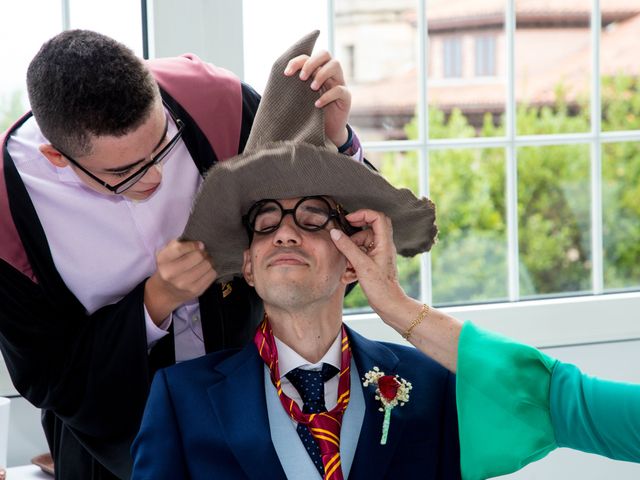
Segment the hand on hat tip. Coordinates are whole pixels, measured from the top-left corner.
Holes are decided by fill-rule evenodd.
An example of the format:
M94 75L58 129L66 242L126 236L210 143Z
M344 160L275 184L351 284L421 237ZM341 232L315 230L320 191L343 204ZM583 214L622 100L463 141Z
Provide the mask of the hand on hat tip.
M154 322L159 325L176 308L184 303L199 297L216 280L217 274L213 267L211 259L202 242L173 240L157 253L156 258L157 269L147 281L145 285L144 302L148 312Z
M393 240L392 221L385 214L373 210L363 209L347 215L347 219L353 226L366 228L350 237L336 229L331 229L331 238L338 249L347 259L355 271L358 281L372 308L382 317L382 312L389 310L394 302L404 302L407 297L400 285L397 277L396 250Z
M285 76L291 76L299 72L300 79L305 81L312 77L310 87L314 90L319 90L322 94L315 104L317 108L324 108L325 118L325 134L338 148L348 140L348 133L346 127L349 115L351 103L351 93L346 87L341 64L326 51L320 51L311 56L301 55L290 60L284 72Z

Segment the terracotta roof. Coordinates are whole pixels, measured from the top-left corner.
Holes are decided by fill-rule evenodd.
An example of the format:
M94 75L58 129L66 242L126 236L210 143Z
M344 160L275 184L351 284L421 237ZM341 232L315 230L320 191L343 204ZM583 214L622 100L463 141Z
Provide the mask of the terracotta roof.
M455 18L485 15L505 11L506 0L429 0L427 7L427 14L430 19ZM562 14L581 12L586 13L591 13L591 0L517 0L516 5L516 14L522 14L529 13ZM640 12L640 5L638 0L608 0L601 3L601 9L603 14L614 12Z
M532 104L543 104L553 102L557 85L562 81L568 101L575 101L578 97L589 95L591 56L589 41L584 47L560 62L550 65L548 69L528 73L526 80L526 93L519 83L516 88L517 102L526 101ZM377 115L410 114L415 110L418 95L417 74L415 67L394 77L367 84L351 84L350 88L353 94L353 115ZM466 112L492 111L503 111L506 97L506 87L499 81L482 83L462 79L458 82L429 85L429 104L447 110L457 106ZM640 36L640 13L629 19L605 29L601 36L601 71L603 75L613 75L621 73L640 75L640 63L637 59L637 41ZM461 0L455 4L467 3L471 4L480 2ZM523 3L540 4L540 0L531 0ZM490 6L497 2L492 0L486 3Z

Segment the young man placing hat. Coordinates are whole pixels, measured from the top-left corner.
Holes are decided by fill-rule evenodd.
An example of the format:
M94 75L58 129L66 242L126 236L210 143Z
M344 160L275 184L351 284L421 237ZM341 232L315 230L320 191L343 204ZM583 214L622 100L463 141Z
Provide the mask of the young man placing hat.
M196 237L188 242L177 242L206 169L243 151L259 100L258 94L230 73L190 55L144 62L123 45L94 31L75 30L63 32L45 43L29 65L27 84L32 110L0 138L3 158L0 177L0 347L15 387L26 399L43 410L43 422L55 462L57 479L128 479L131 471L130 443L138 429L152 375L156 368L225 348L247 344L261 316L261 304L243 280L212 288L217 271ZM350 162L358 147L346 125L351 100L339 65L328 53L292 57L279 73L317 94L310 107L324 110L329 140L344 150L343 161ZM210 208L224 208L225 199Z
M434 205L428 200L389 185L380 175L355 162L340 162L339 154L325 143L321 114L304 107L308 91L272 73L244 154L210 170L183 236L203 240L222 278L242 274L263 300L265 314L252 343L242 349L216 353L160 371L154 381L140 431L134 443L134 479L217 478L314 478L339 479L402 478L455 479L460 477L454 376L415 349L367 340L342 324L342 302L347 285L359 279L373 307L391 324L399 315L420 321L428 309L405 295L397 282L395 254L412 255L430 249L436 234ZM341 252L345 242L366 252L368 266L355 268ZM275 73L286 59L311 49L317 35L308 35L273 65ZM214 210L209 206L224 199L226 208ZM216 248L225 242L229 249Z

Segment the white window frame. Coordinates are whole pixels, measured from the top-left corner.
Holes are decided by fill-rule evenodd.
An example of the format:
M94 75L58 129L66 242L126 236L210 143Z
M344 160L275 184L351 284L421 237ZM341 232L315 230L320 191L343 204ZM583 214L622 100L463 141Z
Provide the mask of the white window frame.
M600 75L592 74L591 97L591 130L585 133L529 136L515 135L515 91L514 52L515 30L515 0L505 0L505 59L507 92L505 113L507 121L505 135L501 137L458 139L429 139L427 78L428 72L427 0L417 0L419 87L419 136L417 140L375 142L364 142L365 151L388 152L413 151L418 154L420 167L419 180L421 194L428 195L429 152L444 149L501 147L506 151L506 183L508 270L508 302L504 303L450 307L442 309L462 319L475 321L480 325L539 346L557 346L640 338L640 292L603 294L602 198L601 171L601 147L605 142L640 141L640 131L612 132L601 132ZM542 146L577 143L591 146L591 211L593 264L591 282L591 295L522 301L519 292L517 201L517 149L524 146ZM357 329L365 331L369 337L402 342L401 336L383 325L375 313L346 316L347 322ZM592 0L591 37L592 50L591 65L593 72L599 72L600 28L600 0ZM421 300L427 303L432 303L430 258L428 254L422 256L421 283ZM226 42L218 56L213 48L207 60L217 63L230 55L242 63L243 51L241 42ZM215 0L221 10L217 13L228 21L227 28L242 32L242 15L237 16L236 7L225 7L225 0ZM327 6L329 50L334 52L334 14L335 0L325 0ZM172 29L188 29L191 21L188 10L183 12L180 19L173 18ZM177 0L147 0L157 9ZM161 35L163 30L156 24L155 29ZM156 51L157 56L162 56L164 52Z

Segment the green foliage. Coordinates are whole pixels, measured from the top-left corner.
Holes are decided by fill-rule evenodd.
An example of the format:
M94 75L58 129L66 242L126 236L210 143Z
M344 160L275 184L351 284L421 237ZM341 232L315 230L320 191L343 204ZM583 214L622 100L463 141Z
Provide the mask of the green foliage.
M507 242L505 192L506 153L503 149L491 148L433 150L429 157L430 196L436 204L438 212L439 240L431 254L434 301L437 305L502 300L507 297ZM591 290L591 175L590 144L566 144L548 146L518 148L517 167L520 289L523 296L552 295ZM636 142L604 143L602 164L604 269L605 289L638 288L640 282L640 148ZM579 100L577 109L570 110L565 99L565 88L560 84L556 90L556 100L554 106L519 105L516 112L516 127L519 135L531 135L588 132L590 128L590 112L586 99ZM640 79L626 76L602 78L602 129L606 131L640 129ZM490 114L486 114L481 128L477 132L460 110L454 109L448 116L438 109L429 108L429 129L431 138L463 138L500 136L504 134L504 117L495 125ZM417 191L418 163L415 152L408 152L401 163L395 154L387 154L380 170L391 183ZM400 259L398 266L401 282L412 296L419 296L420 260ZM355 291L345 300L346 307L365 307L367 302L361 291ZM419 137L415 117L405 128L408 139Z

